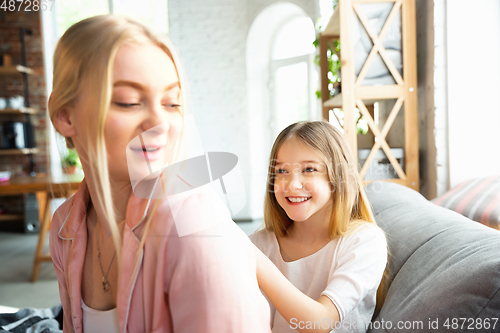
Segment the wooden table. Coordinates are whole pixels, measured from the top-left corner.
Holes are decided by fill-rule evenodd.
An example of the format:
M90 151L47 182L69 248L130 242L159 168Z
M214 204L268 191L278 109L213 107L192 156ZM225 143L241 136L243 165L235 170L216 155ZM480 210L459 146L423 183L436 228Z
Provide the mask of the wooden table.
M59 177L43 176L34 177L15 177L5 182L0 182L0 196L7 195L20 195L28 193L36 193L39 204L39 217L40 225L37 248L35 254L32 277L32 281L37 281L39 274L39 266L41 262L47 261L51 261L50 254L43 255L46 235L50 228L51 220L51 203L54 198L67 198L77 190L83 178L83 175L63 175Z

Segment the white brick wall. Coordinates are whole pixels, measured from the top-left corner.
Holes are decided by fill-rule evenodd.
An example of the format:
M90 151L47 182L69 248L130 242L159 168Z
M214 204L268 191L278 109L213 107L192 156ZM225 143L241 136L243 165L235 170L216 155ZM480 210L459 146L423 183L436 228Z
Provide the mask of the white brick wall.
M249 130L249 111L247 107L246 38L253 20L265 7L279 1L271 0L168 0L170 35L180 53L188 79L192 110L206 151L227 151L238 155L244 176L247 198L247 205L237 217L239 219L252 219L261 217L263 213L250 209L251 200L261 201L262 193L250 193L251 168L266 168L266 165L253 165L249 154L252 136ZM319 9L317 0L290 0L313 18L317 17Z

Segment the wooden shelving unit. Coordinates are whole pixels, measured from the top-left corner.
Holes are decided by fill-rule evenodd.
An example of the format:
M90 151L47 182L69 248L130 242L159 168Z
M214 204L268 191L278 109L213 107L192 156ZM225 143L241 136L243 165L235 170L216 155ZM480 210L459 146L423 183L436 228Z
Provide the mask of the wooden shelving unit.
M8 221L21 220L24 218L24 215L20 214L0 214L0 222L4 221Z
M417 190L419 189L418 130L417 105L416 37L416 25L415 0L339 0L338 5L325 29L320 35L319 43L320 47L321 87L323 118L329 121L329 112L334 108L342 108L344 119L343 127L345 136L353 152L358 152L355 112L357 108L366 121L375 138L369 154L360 170L360 175L364 178L378 151L382 149L399 178L385 180L399 183ZM398 14L401 14L402 75L388 56L383 43L390 26ZM354 48L352 38L355 18L359 20L371 40L372 48L358 75L355 74ZM385 138L404 104L404 170L396 159ZM333 43L336 39L340 41L341 51L338 55L341 62L341 93L329 99L328 60L327 52L329 48L336 52ZM368 71L376 55L380 56L396 83L389 85L362 85ZM361 6L381 2L394 4L379 34L374 31ZM376 101L389 100L390 98L396 101L384 124L377 125L374 119L373 110L370 106ZM357 162L357 153L354 154Z
M28 80L27 76L35 73L34 69L21 65L14 65L12 66L4 66L0 67L0 76L10 76L19 74L23 75L24 92L25 102L25 106L18 109L7 108L0 111L0 115L18 115L27 117L27 122L31 122L30 115L39 114L38 110L29 106L29 93L27 81ZM30 155L30 162L32 170L34 165L32 155L39 152L39 148L22 148L20 149L0 149L0 156L5 155Z
M0 75L11 75L24 73L29 74L34 74L34 70L30 68L20 65L14 65L16 66L11 66L1 67L0 65Z
M19 155L34 154L39 153L39 149L37 148L23 148L19 149L0 149L0 155Z
M1 110L0 111L0 115L3 114L39 114L38 110L34 108L28 107L23 107L19 109L16 109L8 108Z

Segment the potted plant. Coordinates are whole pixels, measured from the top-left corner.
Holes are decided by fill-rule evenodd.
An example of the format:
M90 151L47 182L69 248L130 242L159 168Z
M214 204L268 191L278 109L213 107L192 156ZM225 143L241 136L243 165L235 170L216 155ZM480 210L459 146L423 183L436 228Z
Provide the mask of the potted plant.
M68 153L66 155L62 160L62 164L63 172L67 174L75 174L76 168L78 164L79 166L80 160L79 162L79 157L76 151L72 149L68 149Z

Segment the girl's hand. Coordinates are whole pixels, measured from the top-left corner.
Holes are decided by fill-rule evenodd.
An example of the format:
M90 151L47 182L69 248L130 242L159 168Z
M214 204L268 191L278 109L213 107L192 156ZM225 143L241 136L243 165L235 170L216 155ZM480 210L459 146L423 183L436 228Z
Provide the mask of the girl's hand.
M257 259L257 277L259 285L262 290L283 317L287 321L300 332L330 332L340 319L339 311L330 299L323 295L316 301L303 293L294 286L264 254L255 246L254 247ZM329 323L330 328L308 329L299 329L307 324L306 323L315 321L322 323ZM296 325L299 323L304 323L303 325Z

